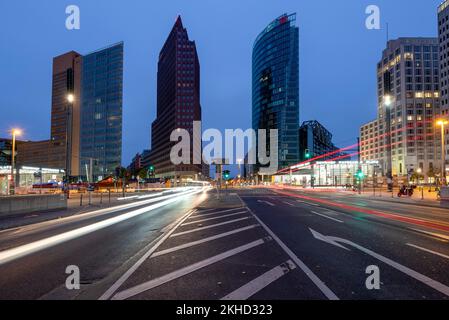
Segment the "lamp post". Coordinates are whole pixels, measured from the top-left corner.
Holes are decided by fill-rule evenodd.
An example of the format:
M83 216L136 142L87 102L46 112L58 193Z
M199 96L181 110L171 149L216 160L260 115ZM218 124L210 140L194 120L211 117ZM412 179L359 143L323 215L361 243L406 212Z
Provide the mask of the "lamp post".
M441 127L441 159L442 163L441 166L441 185L446 184L446 161L445 142L445 125L449 124L448 120L441 119L439 120L435 123Z
M65 170L65 174L64 185L67 198L68 200L70 196L69 183L69 177L71 173L70 170L71 165L71 161L70 156L71 158L72 138L72 118L71 111L73 104L75 100L75 96L71 93L66 96L68 104L67 108L66 139L66 149Z
M422 168L420 166L417 170L418 175L417 180L418 178L418 184L420 185L421 189L421 199L424 200L424 186L421 182L420 180L422 172Z
M385 107L386 135L386 139L387 161L387 168L386 166L387 174L386 172L387 179L391 180L388 187L391 191L393 195L393 190L394 184L392 170L392 157L391 134L391 108L392 102L393 104L392 97L389 95L385 95L384 98L383 103Z
M9 191L10 191L10 195L14 195L15 193L15 176L14 172L15 160L16 138L16 136L17 136L21 135L21 131L18 129L12 129L11 134L12 132L12 143L11 162L11 177Z

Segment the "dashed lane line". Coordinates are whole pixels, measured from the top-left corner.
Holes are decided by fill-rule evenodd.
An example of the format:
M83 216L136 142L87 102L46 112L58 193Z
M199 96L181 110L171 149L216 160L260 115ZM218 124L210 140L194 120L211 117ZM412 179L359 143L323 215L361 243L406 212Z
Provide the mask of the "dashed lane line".
M189 217L189 219L200 218L211 216L223 213L225 213L238 210L242 210L245 208L239 207L237 208L236 208L220 211L215 212L211 213L203 214L201 212L197 212L194 216Z
M154 288L189 274L220 261L241 253L261 245L270 240L271 239L265 238L267 239L260 239L239 247L233 249L196 263L162 276L125 290L118 293L112 297L112 300L124 300L132 297Z
M193 221L182 224L182 226L190 225L204 222L214 220L220 219L233 216L244 214L249 212L245 211L247 210L235 213L223 215L216 217L209 218L198 220Z
M244 217L242 218L236 219L220 223L208 226L196 228L194 229L176 233L171 235L170 237L175 237L191 233L201 231L207 229L216 227L233 223L249 219L251 217Z
M345 223L343 221L332 217L330 217L326 215L313 211L310 211L314 214L328 219L341 223Z
M438 252L433 251L429 249L424 248L410 243L407 243L406 245L429 253L442 257L446 259L449 259L449 256Z
M206 238L177 246L167 249L159 251L155 253L150 257L153 258L178 251L187 248L191 247L211 241L229 236L235 234L252 229L256 228L261 226L257 224L254 224L249 226L237 229Z
M253 296L260 291L269 285L296 268L296 266L290 259L288 261L274 268L253 280L236 290L222 298L221 300L246 300Z

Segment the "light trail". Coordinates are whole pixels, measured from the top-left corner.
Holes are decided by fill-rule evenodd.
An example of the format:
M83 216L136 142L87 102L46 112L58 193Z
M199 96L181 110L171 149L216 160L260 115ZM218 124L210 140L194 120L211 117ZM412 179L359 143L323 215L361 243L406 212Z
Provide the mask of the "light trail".
M189 196L204 192L203 188L198 188L195 190L185 191L181 193L150 200L149 201L154 202L164 200L155 204L142 208L105 220L83 227L76 229L57 235L11 249L0 252L0 265L48 248L83 236L118 223L170 204L181 200Z

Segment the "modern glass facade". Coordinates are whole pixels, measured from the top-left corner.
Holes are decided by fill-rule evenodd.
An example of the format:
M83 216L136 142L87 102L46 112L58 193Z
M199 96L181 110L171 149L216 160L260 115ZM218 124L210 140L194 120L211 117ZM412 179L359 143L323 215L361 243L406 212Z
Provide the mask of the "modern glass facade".
M252 64L252 126L254 130L263 129L278 129L278 163L279 169L287 167L298 162L299 158L299 143L298 139L299 119L299 30L296 24L296 14L284 14L269 24L256 39L253 49ZM257 140L257 149L260 144Z
M122 103L123 81L123 52L124 46L122 42L87 55L83 57L82 74L81 132L80 137L80 169L81 175L87 178L90 174L94 182L114 174L115 168L121 165L122 143ZM92 163L92 172L89 171Z

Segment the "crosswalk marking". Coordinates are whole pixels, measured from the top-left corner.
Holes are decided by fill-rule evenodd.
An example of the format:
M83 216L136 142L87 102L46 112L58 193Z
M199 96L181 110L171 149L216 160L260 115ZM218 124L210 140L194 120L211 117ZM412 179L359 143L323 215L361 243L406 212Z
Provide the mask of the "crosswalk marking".
M221 215L221 216L204 219L194 221L190 222L187 222L181 225L182 226L195 224L208 221L225 218L228 217L239 215L246 213L248 212L246 211L243 211L239 212L225 215Z
M196 241L191 242L174 247L168 249L162 250L153 254L151 258L152 258L170 253L187 248L204 243L218 239L222 238L245 231L261 226L257 224L254 224L249 226L237 229L227 232L223 233L203 239Z
M207 229L216 227L220 226L237 222L249 219L251 217L245 217L237 219L236 219L220 223L208 226L196 228L191 230L180 232L176 233L171 235L171 237L175 237L183 235L194 232L201 231Z
M287 262L276 267L267 272L253 280L236 290L222 298L221 300L246 300L248 299L269 285L288 273L292 270L296 269L296 265L289 259Z
M124 300L132 297L156 287L191 273L225 259L261 245L270 239L260 239L247 244L233 249L212 257L175 271L155 279L146 282L141 284L117 293L116 295L112 297L112 300Z

